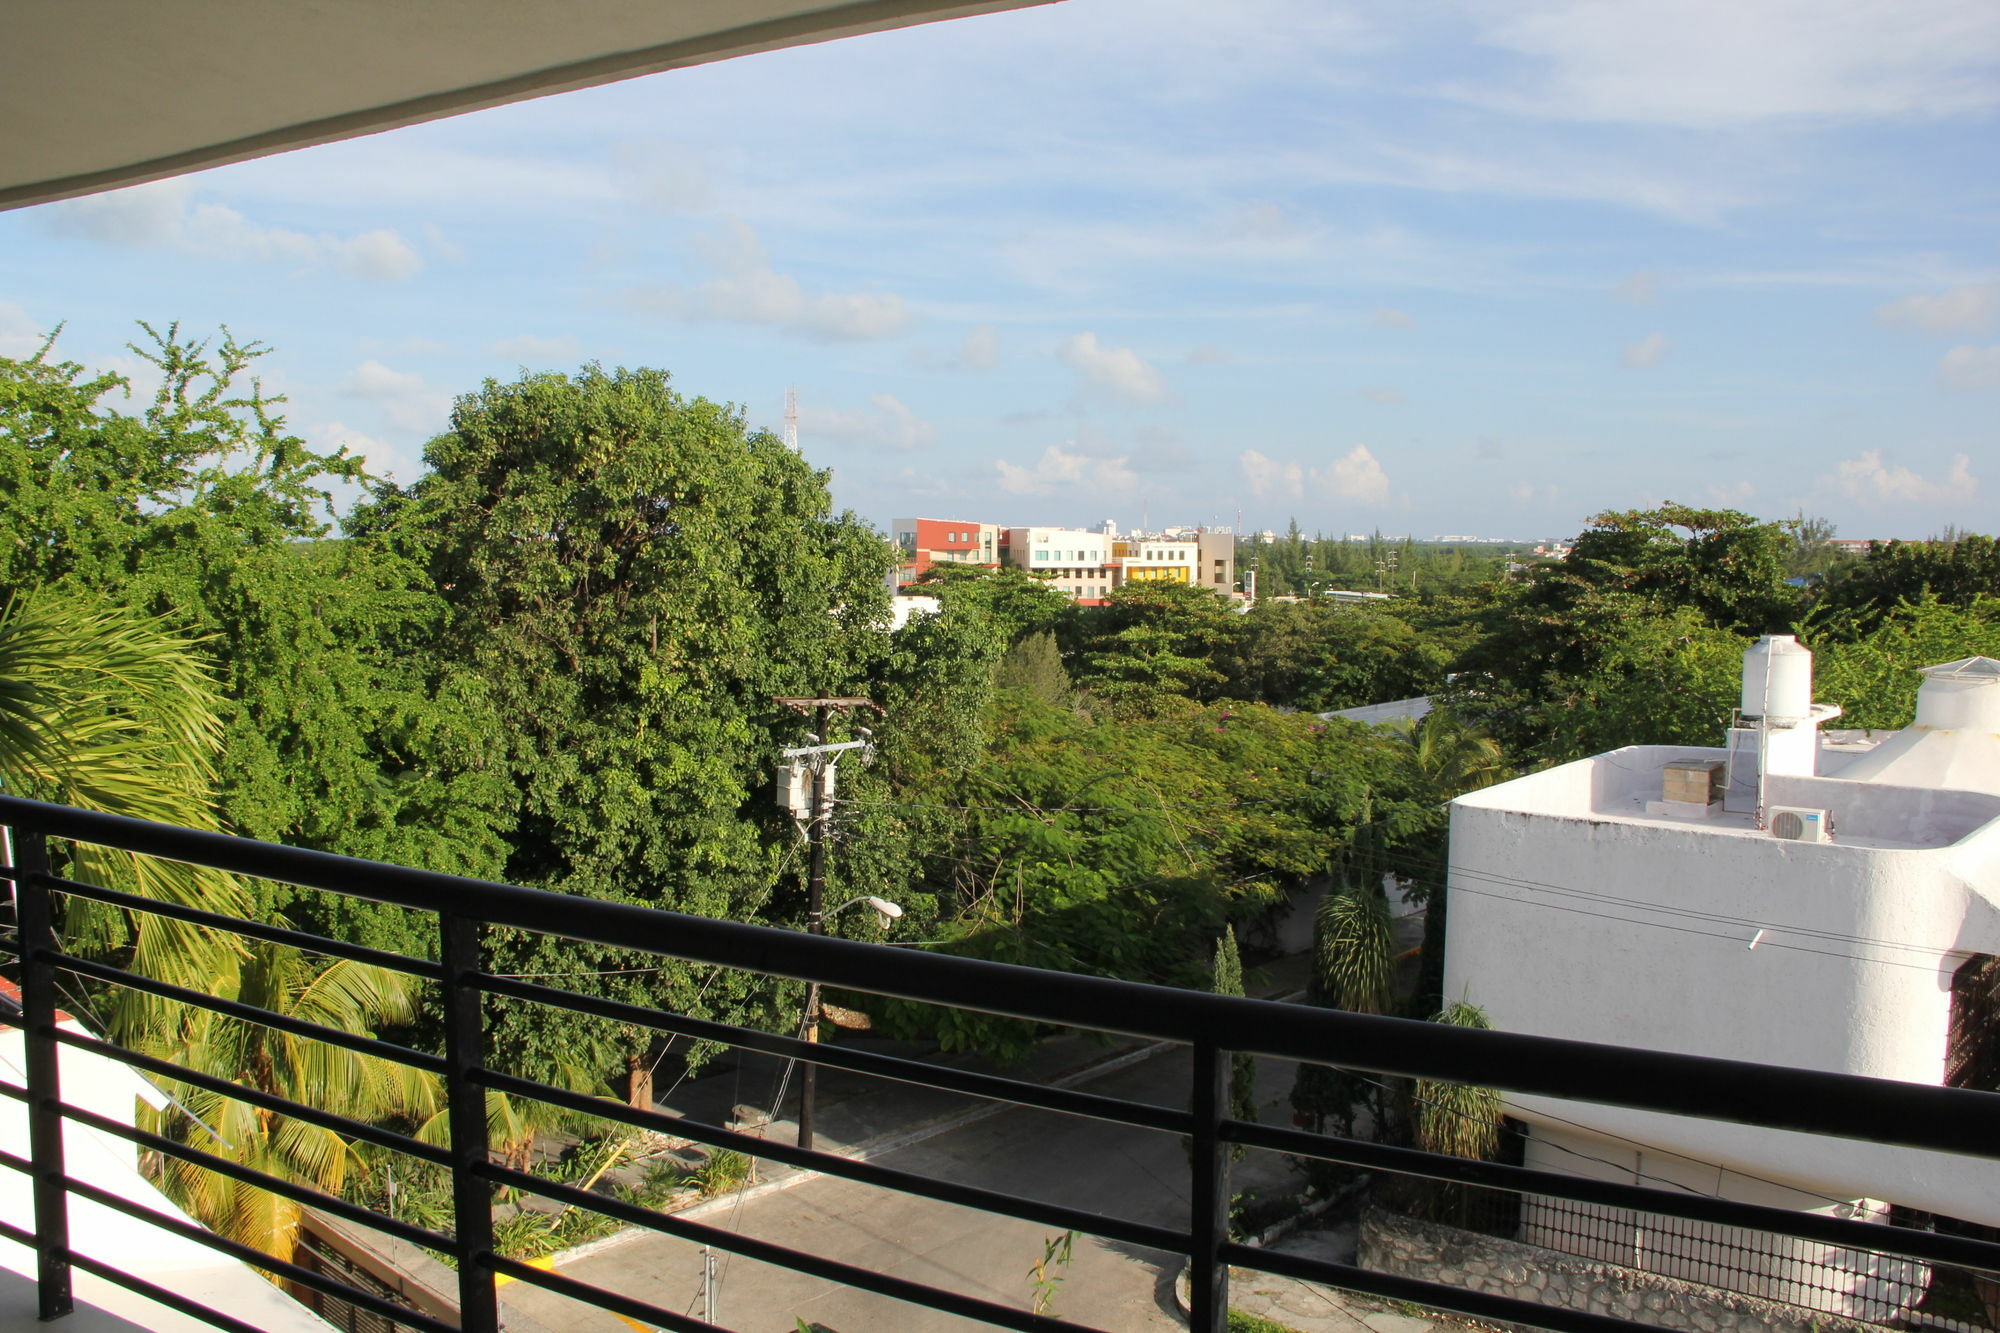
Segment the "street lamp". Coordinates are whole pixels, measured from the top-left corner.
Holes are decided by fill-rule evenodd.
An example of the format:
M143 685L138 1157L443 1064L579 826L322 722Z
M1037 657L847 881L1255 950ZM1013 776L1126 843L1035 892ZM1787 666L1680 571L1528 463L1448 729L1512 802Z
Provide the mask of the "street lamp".
M903 909L892 901L870 895L862 895L851 899L828 911L822 912L815 910L809 915L808 930L811 934L824 935L826 922L851 907L865 903L874 910L883 929L887 929L890 922L903 916ZM810 1150L814 1145L813 1119L816 1096L817 1062L807 1061L803 1071L797 1142L799 1147ZM819 1039L821 986L816 981L809 984L803 1015L805 1040L815 1044Z

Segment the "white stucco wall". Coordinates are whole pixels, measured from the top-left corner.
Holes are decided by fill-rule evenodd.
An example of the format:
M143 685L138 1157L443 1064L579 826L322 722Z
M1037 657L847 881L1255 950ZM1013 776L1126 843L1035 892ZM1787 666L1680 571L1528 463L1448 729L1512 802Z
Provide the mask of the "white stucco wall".
M87 1199L72 1196L69 1207L73 1248L273 1333L329 1333L331 1327L248 1267L214 1250ZM136 1170L136 1144L76 1123L64 1125L65 1166L67 1174L183 1223L192 1220ZM57 1058L64 1101L130 1126L143 1083L127 1066L86 1051L62 1047ZM178 1313L79 1269L74 1275L76 1298L158 1333L195 1333L213 1326ZM25 1231L34 1229L31 1188L27 1176L0 1167L0 1217ZM29 1153L26 1106L11 1098L0 1098L0 1147L25 1158ZM19 1087L25 1080L22 1033L16 1028L0 1028L0 1078ZM0 1267L32 1279L38 1262L32 1249L0 1239Z
M1801 778L1772 780L1771 801L1835 809L1840 841L1825 846L1784 842L1756 829L1747 815L1698 821L1645 816L1667 759L1721 756L1720 751L1640 746L1553 769L1461 798L1453 807L1446 994L1478 1003L1503 1030L1930 1083L1942 1081L1952 972L1970 950L2000 952L2000 797ZM2000 1165L1751 1128L1529 1098L1509 1098L1522 1118L1617 1135L1838 1198L1882 1198L2000 1225Z

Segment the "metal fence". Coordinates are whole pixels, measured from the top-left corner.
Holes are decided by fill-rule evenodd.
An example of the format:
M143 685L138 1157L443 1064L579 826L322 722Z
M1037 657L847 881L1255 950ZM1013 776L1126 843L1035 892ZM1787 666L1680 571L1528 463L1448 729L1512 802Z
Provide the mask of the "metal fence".
M222 1328L261 1333L72 1247L67 1216L72 1196L135 1215L285 1280L420 1330L453 1327L311 1270L170 1220L66 1172L63 1122L96 1128L449 1257L456 1263L461 1328L476 1333L498 1329L495 1278L510 1277L659 1328L702 1329L702 1321L505 1258L494 1250L493 1190L507 1186L894 1300L1017 1330L1079 1329L1076 1323L824 1258L512 1170L489 1159L484 1094L494 1090L881 1188L1177 1255L1188 1261L1192 1328L1204 1333L1224 1330L1231 1266L1568 1333L1630 1333L1632 1323L1233 1243L1228 1232L1232 1144L1382 1171L1884 1251L1924 1263L2000 1269L2000 1244L1462 1159L1227 1118L1230 1054L1237 1052L2000 1159L2000 1097L1968 1092L1382 1018L941 956L559 895L0 797L0 823L15 830L15 863L0 870L15 886L27 1082L0 1091L27 1104L30 1156L0 1155L0 1166L31 1175L35 1226L0 1233L36 1250L41 1314L53 1320L72 1309L70 1270L80 1268ZM579 1095L492 1068L482 1003L495 996L974 1097L1186 1136L1186 1225L1159 1226L819 1152ZM1182 1044L1190 1054L1186 1101L1162 1106L813 1043L589 996L487 971L481 936L495 925L926 1003ZM436 984L443 1023L442 1051L418 1051L201 994L66 953L54 927L62 894L401 971ZM441 1148L57 1028L58 977L66 972L425 1069L444 1080L450 1140ZM161 1078L209 1090L443 1167L453 1183L450 1230L419 1227L96 1115L63 1099L56 1054L64 1046L92 1052ZM436 919L437 957L413 958L125 894L52 874L51 841L95 844L429 913Z

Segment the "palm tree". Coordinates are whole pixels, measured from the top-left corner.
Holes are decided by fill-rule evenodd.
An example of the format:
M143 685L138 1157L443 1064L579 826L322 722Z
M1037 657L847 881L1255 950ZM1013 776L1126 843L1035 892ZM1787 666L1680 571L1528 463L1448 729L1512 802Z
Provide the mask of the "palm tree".
M1498 1146L1502 1108L1500 1096L1490 1089L1455 1083L1419 1080L1415 1083L1412 1122L1415 1145L1427 1151L1477 1160L1490 1158ZM1433 1016L1433 1021L1454 1026L1490 1030L1491 1022L1481 1007L1462 1000L1449 1005Z
M165 1057L193 1070L365 1122L424 1121L436 1115L442 1097L436 1077L404 1065L234 1018L205 1013L186 1027L184 1043ZM352 1143L334 1131L262 1109L217 1092L184 1085L179 1105L153 1116L157 1133L267 1174L337 1195L353 1170L367 1170ZM246 947L235 998L270 1012L361 1035L415 1018L417 984L402 974L348 960L327 961L284 946L253 940ZM299 1211L297 1203L171 1156L163 1164L163 1183L173 1197L215 1232L288 1260Z
M220 827L211 798L221 734L220 695L187 639L128 609L73 594L44 595L15 595L0 612L0 782L9 793L95 810L202 829ZM230 937L163 918L129 913L72 897L63 924L72 947L176 984L209 991L233 973L239 950ZM244 915L250 900L242 882L218 872L77 842L56 850L76 878L154 898L231 915ZM132 1044L147 1044L146 1032L164 1019L161 1003L129 990L103 995L108 1036Z
M222 827L213 803L222 699L189 640L132 610L78 594L12 597L0 613L0 781L10 793L206 831ZM400 975L346 961L326 963L291 950L143 913L130 913L71 897L62 922L69 947L157 979L358 1033L413 1017L413 986ZM434 1081L415 1070L121 988L104 988L78 1007L99 1014L111 1040L203 1072L364 1120L428 1116L437 1107ZM211 1093L188 1088L178 1108L150 1116L157 1131L274 1175L337 1191L354 1159L352 1146L336 1134ZM53 849L77 879L230 916L249 917L251 898L244 883L220 872L77 842ZM163 1167L163 1185L214 1230L286 1258L297 1206L174 1158Z

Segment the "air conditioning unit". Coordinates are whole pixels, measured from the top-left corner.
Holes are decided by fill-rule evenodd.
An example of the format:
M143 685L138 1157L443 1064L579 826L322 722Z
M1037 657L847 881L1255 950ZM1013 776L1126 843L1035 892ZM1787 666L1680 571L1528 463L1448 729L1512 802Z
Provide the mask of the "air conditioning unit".
M1767 812L1766 824L1771 835L1779 839L1812 843L1826 843L1831 841L1831 814L1828 810L1797 807L1773 806Z

